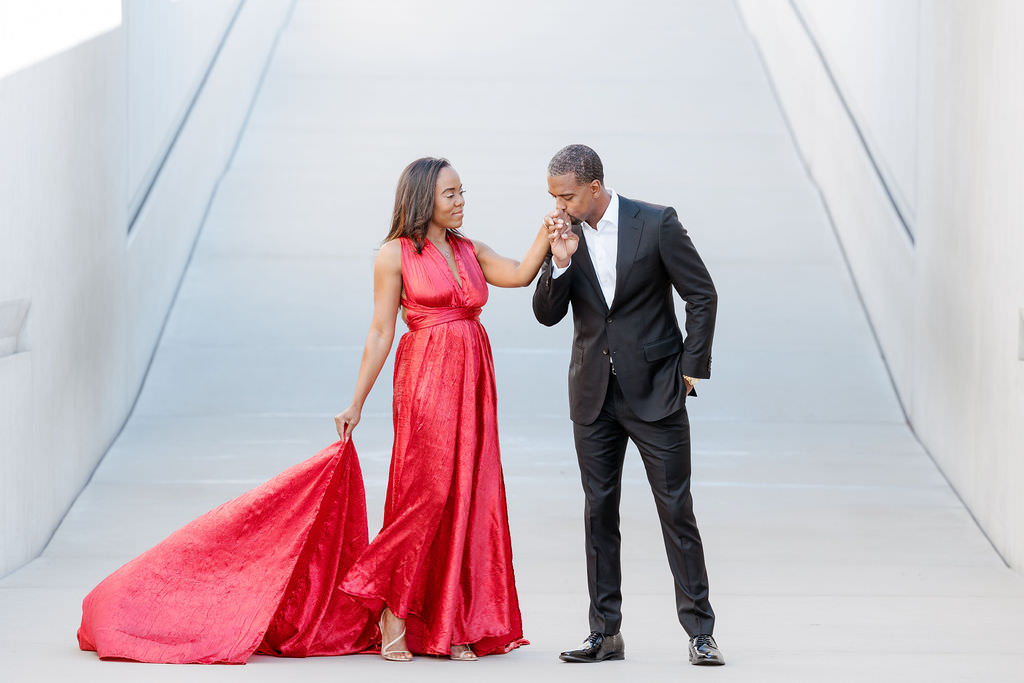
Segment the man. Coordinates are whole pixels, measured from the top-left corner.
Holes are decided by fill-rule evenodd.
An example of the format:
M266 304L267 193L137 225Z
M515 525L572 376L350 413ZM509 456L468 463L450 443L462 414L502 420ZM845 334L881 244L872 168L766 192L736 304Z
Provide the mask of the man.
M660 519L675 590L678 618L690 637L689 658L693 665L722 665L725 661L712 636L714 625L701 539L691 506L689 425L684 401L700 378L708 378L718 295L708 272L673 209L628 199L605 187L602 162L594 150L584 145L570 145L557 152L548 165L548 186L557 210L545 218L552 250L542 269L532 303L537 320L547 326L556 325L572 307L574 331L569 378L570 411L585 498L585 524L591 632L580 648L560 653L566 662L594 662L625 658L621 632L621 582L619 514L621 471L628 437L637 446L645 465ZM672 287L686 303L685 341L674 312Z

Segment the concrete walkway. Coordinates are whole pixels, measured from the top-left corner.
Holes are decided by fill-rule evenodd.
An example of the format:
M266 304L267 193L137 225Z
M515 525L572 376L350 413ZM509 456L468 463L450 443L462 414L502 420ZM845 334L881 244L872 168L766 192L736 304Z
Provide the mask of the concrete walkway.
M7 681L557 680L884 681L1019 681L1024 674L1024 579L1006 568L906 426L825 213L798 157L749 37L731 4L724 2L642 2L597 11L594 2L416 3L309 2L299 2L277 50L234 163L220 188L136 411L42 557L0 582L0 679ZM622 508L627 661L589 668L560 664L554 656L587 633L581 496L567 413L565 380L571 327L543 328L532 319L529 290L494 291L484 317L496 353L503 449L518 577L529 647L470 665L425 658L401 667L370 656L292 660L256 657L244 668L105 663L75 648L81 598L97 581L183 523L307 456L334 439L331 415L348 405L370 314L373 252L386 232L395 183L403 164L424 153L449 156L469 189L466 232L511 255L521 255L549 205L543 176L548 157L569 142L588 142L604 156L609 184L624 195L676 206L716 280L721 298L713 377L691 403L696 509L704 537L726 668L710 671L688 667L653 502L636 451L628 454ZM366 477L372 532L379 528L391 441L389 364L355 435Z

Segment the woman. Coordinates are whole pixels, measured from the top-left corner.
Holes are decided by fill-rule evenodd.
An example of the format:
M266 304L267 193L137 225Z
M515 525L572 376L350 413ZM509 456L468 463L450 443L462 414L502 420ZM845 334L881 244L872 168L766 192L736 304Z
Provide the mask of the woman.
M488 338L477 318L487 298L487 283L507 287L528 285L536 275L548 249L547 230L541 228L522 263L500 256L484 244L466 239L457 233L463 222L464 192L459 176L445 159L422 158L407 166L399 182L391 231L377 258L375 269L375 308L351 406L335 418L339 435L344 442L359 421L361 408L391 348L400 304L410 331L402 337L396 356L393 411L395 435L383 529L346 577L341 590L364 599L381 613L382 657L397 661L410 660L412 651L474 659L473 649L490 652L515 646L522 633L513 575L505 499L498 446L493 366Z
M341 440L261 486L198 518L109 576L86 597L78 637L82 649L96 650L101 657L160 662L242 663L255 652L285 656L330 655L364 651L381 644L381 655L389 661L408 661L414 653L445 655L464 661L524 645L514 579L497 435L493 367L489 342L477 316L487 297L487 285L526 286L536 275L549 247L549 229L542 227L521 263L498 255L487 246L461 236L465 192L455 171L445 159L422 158L409 165L399 179L391 230L376 259L374 280L375 307L351 406L334 418ZM395 434L383 529L368 545L363 485L351 437L363 404L391 348L399 306L409 326L396 354L394 404Z

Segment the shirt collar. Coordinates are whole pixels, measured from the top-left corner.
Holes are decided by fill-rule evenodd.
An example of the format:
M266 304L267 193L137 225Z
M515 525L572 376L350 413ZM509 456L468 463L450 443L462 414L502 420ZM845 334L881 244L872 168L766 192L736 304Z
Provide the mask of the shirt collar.
M591 226L585 222L582 223L583 226L591 230L597 230L603 223L614 230L617 226L619 213L619 197L615 191L609 188L611 195L610 201L604 213L597 223L596 227Z

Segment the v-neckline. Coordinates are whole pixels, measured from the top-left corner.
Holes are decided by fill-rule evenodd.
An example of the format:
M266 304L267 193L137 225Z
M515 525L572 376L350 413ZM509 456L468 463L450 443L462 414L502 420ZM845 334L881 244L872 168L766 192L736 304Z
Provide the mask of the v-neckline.
M455 244L449 238L449 236L446 232L445 240L452 252L453 258L455 262L456 271L452 270L444 255L436 245L429 239L426 240L434 249L444 264L446 271L452 279L458 291L460 292L464 291L463 280L464 282L462 265L457 252Z

